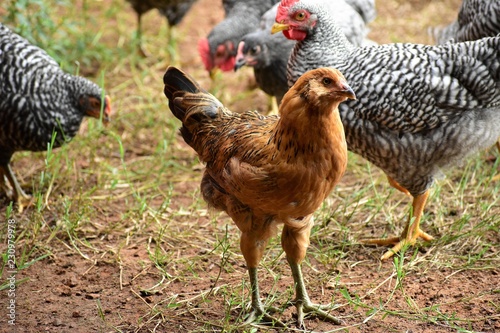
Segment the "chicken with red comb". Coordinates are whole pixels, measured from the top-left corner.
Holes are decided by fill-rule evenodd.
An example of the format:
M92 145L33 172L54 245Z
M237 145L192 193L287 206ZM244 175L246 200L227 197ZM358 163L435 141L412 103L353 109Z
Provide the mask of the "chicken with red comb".
M209 73L216 68L226 71L232 71L234 67L238 44L242 37L248 33L257 29L262 15L275 4L279 0L223 0L222 2L225 12L225 19L215 26L208 35L207 38L201 39L198 44L198 51L206 69Z

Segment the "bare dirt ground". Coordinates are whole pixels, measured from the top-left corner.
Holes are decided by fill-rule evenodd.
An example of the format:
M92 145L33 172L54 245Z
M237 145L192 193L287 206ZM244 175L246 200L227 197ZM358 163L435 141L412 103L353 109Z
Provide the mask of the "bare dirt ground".
M268 328L250 327L235 328L234 323L241 322L246 310L242 307L248 300L248 276L238 245L238 231L225 214L208 214L199 198L199 166L192 166L193 154L178 137L175 142L178 163L195 171L192 175L177 177L174 188L159 186L165 192L172 191L168 208L162 209L164 196L152 196L148 204L157 208L155 212L147 209L133 216L124 214L131 202L126 196L112 195L98 189L92 206L94 219L87 222L85 228L78 230L78 240L68 233L52 238L49 231L63 222L64 206L57 206L39 213L28 212L16 217L19 224L37 214L44 220L44 230L30 230L48 235L25 255L32 260L45 252L50 254L17 273L16 306L16 327L6 325L5 304L0 298L0 332L169 332L276 331ZM452 205L444 214L443 225L458 220L460 216L481 216L464 222L463 230L457 230L453 245L437 240L435 244L422 244L415 256L405 255L410 262L401 272L394 261L379 262L383 249L362 246L356 240L359 235L346 232L344 224L350 219L333 222L323 216L324 225L314 231L304 272L311 298L315 302L336 304L332 314L342 319L343 325L338 326L313 319L306 319L307 330L318 332L342 331L347 332L500 332L500 268L492 263L498 263L500 236L496 228L482 235L483 248L478 250L473 239L464 240L459 235L468 231L467 223L488 223L488 216L481 215L475 199L460 205ZM400 41L432 43L425 28L437 22L447 23L453 19L460 1L379 1L378 19L372 24L370 37L380 43ZM219 1L200 0L178 28L180 60L182 67L207 87L214 85L202 67L195 45L223 17ZM294 325L295 307L286 307L286 301L292 298L292 277L277 239L271 243L260 273L262 297L275 298L273 305L284 308L279 317L291 327L284 331L299 331ZM266 109L267 98L258 90L250 90L245 98L235 99L237 95L252 88L251 70L217 79L218 96L236 110L244 110L250 99L256 108ZM401 211L380 211L375 219L380 221L393 214L399 229L405 219L407 198L396 193L388 199L401 205ZM369 221L359 226L365 236L400 232ZM16 172L24 172L24 178L34 177L40 168L27 158L16 161ZM361 188L360 175L347 172L338 193ZM158 13L149 13L145 18L145 35L155 33L156 26L164 23ZM139 143L127 151L126 160L140 159L153 149L141 147ZM429 221L440 208L438 199L428 205ZM339 255L335 261L323 259L324 247ZM130 22L130 32L135 28L133 11L125 5ZM483 202L493 201L498 192L484 192ZM344 216L362 217L355 209L345 208ZM167 64L154 66L157 76L162 76ZM342 194L328 201L333 206L341 205ZM485 255L475 264L473 255L479 251ZM441 197L454 194L446 187L441 191ZM435 226L429 231L440 238L439 228ZM164 176L153 181L160 183L170 180ZM388 186L381 181L380 191L388 191ZM496 216L500 211L497 204L491 210ZM80 168L89 168L88 162L83 161ZM27 245L20 239L18 249ZM490 258L487 264L480 264L484 258ZM205 241L209 234L213 241Z

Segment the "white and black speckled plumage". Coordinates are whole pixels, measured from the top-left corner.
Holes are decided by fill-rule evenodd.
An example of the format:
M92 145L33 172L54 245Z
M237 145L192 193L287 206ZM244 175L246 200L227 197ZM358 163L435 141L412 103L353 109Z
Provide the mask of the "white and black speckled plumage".
M56 62L44 51L13 32L5 26L0 23L0 166L7 165L13 153L20 150L37 151L46 150L54 132L56 133L55 148L75 136L85 115L84 110L86 101L90 96L100 100L102 91L96 84L84 78L68 74L62 71Z
M438 44L442 44L448 42L459 42L476 40L485 37L492 37L500 34L500 1L496 0L464 0L459 10L456 20L449 25L443 28L436 28L432 29L432 33Z
M346 137L349 149L371 161L415 196L424 192L431 186L436 175L440 174L440 169L460 162L468 155L495 143L500 134L500 37L486 38L471 42L433 46L410 44L390 44L378 46L355 48L348 42L335 22L314 0L304 0L296 3L293 8L305 8L317 16L317 23L304 40L297 43L292 53L288 67L289 85L293 83L299 76L310 69L327 66L335 67L341 71L356 93L358 100L345 103L339 107L346 132Z
M282 34L270 34L272 26L275 22L278 3L262 15L260 25L260 29L247 34L240 40L244 42L243 50L243 55L249 55L256 61L253 65L246 63L254 68L254 74L257 84L265 93L276 97L278 104L288 89L286 74L286 69L289 57L296 41L286 39ZM341 28L350 42L357 46L367 43L366 37L368 30L366 25L375 18L376 14L374 0L325 0L325 3L331 6L332 12L337 21L341 24ZM239 68L242 65L237 64L235 68Z

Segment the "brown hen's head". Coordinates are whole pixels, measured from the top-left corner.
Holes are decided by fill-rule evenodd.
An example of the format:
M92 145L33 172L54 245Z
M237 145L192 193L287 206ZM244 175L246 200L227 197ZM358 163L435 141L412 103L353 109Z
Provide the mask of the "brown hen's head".
M298 0L282 0L277 9L276 22L272 27L271 32L273 34L282 31L286 38L294 40L302 40L306 38L307 34L317 23L317 17L307 9L303 8Z
M355 94L351 87L347 84L346 80L340 71L334 68L327 67L323 67L306 72L305 74L301 76L287 94L296 94L306 101L307 103L319 106L326 106L334 104L338 104L348 99L356 99Z

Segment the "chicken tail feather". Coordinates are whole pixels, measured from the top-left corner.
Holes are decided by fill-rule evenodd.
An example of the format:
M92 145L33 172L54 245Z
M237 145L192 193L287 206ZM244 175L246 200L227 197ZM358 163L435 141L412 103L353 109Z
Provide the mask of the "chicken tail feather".
M164 92L169 101L169 106L174 115L180 120L184 121L186 110L179 107L174 101L175 98L182 95L187 92L192 93L197 93L201 92L206 93L206 91L202 88L199 85L192 77L175 67L171 66L167 69L163 79L164 85Z
M180 130L185 141L195 149L197 144L193 142L193 134L197 132L200 126L202 127L213 120L219 117L221 112L223 112L223 105L212 95L205 90L190 76L177 68L170 66L167 70L164 76L164 92L169 101L169 106L174 116L181 120L183 125Z

